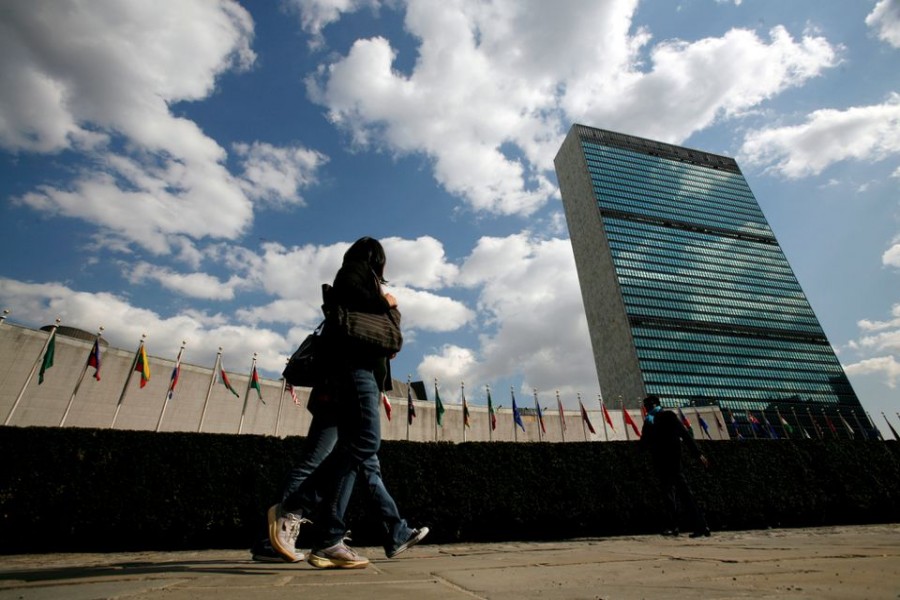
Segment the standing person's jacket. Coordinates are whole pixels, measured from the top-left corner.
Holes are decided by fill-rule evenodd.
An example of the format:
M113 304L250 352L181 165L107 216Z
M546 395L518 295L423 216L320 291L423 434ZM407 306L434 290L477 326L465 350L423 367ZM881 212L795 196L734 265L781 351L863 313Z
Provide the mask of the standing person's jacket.
M699 458L701 453L693 438L675 413L668 410L661 410L644 420L640 441L641 445L650 452L655 467L661 472L680 472L681 464L681 445L683 441L694 456Z

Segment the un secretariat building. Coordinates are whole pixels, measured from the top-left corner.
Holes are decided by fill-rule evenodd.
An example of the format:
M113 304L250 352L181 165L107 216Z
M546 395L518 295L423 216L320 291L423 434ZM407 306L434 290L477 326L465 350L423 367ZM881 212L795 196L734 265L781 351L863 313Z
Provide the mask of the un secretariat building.
M645 394L657 394L667 406L718 405L738 433L754 434L752 423L765 422L785 436L866 437L873 429L737 163L731 158L575 124L554 159L571 238L600 384L607 401L635 407Z

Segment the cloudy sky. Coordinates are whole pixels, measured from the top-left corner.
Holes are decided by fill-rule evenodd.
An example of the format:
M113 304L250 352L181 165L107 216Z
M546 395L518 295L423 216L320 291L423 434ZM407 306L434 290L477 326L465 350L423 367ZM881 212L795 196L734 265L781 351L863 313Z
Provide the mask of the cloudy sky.
M394 367L396 377L440 381L442 399L454 401L464 380L469 401L484 403L484 385L491 384L496 403L508 405L509 386L528 396L535 387L549 405L559 389L565 405L574 407L579 391L590 405L599 394L574 264L552 161L570 125L580 123L736 157L866 408L883 429L882 410L897 424L900 389L900 0L736 0L491 0L218 0L6 0L0 8L0 193L4 202L0 307L10 309L10 321L35 327L54 321L93 331L102 324L110 344L131 349L146 332L149 355L172 359L186 339L185 362L211 367L220 345L228 371L247 372L254 352L265 375L276 379L288 354L320 319L320 283L331 280L349 243L366 234L382 239L388 254L387 276L403 313L407 342Z

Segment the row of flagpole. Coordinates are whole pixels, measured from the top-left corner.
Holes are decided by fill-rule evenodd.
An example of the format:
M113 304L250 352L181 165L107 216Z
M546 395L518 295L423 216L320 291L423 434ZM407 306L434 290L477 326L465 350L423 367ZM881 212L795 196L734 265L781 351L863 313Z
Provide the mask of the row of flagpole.
M9 425L35 374L39 374L39 385L43 383L46 372L54 364L56 334L61 322L59 317L51 327L33 366L4 421L4 425ZM150 380L151 372L145 344L146 334L143 334L127 374L125 382L119 395L110 428L115 428L120 412L128 391L131 380L135 372L140 373L142 389ZM93 344L70 396L65 410L58 426L64 426L89 367L94 367L94 378L100 382L101 362L101 346L103 327L99 327L98 333L94 337ZM219 347L206 394L197 432L202 430L213 388L218 378L235 397L241 397L230 383L222 363L222 348ZM183 341L177 356L161 411L156 424L156 431L160 430L167 407L174 396L179 379L182 359L187 343ZM244 397L238 433L242 433L247 405L251 388L256 388L259 400L264 403L257 367L257 354L253 353L250 375ZM295 404L299 404L295 391L290 385L282 380L282 399L285 392L290 392ZM5 309L0 317L1 326L10 312ZM279 417L282 409L279 404Z
M62 319L57 318L52 326L31 370L4 421L4 426L9 424L35 374L39 373L39 385L43 382L46 371L53 366L55 351L55 338ZM150 378L150 367L143 334L117 402L110 428L115 428L121 407L124 402L132 376L138 371L141 375L140 388L144 387ZM102 326L94 337L94 343L72 392L59 425L64 426L88 368L93 366L95 380L100 381ZM240 394L232 387L222 364L222 348L219 347L206 395L197 431L202 431L212 390L218 378L238 399ZM177 356L164 402L156 426L156 431L160 430L169 401L173 398L180 374L181 364L186 345L183 340ZM247 387L245 391L238 433L242 433L250 390L256 388L259 400L264 403L257 367L257 354L254 352ZM746 415L752 437L778 438L777 433L762 410L757 411L763 418L762 424L748 408ZM435 377L435 441L439 439L438 428L443 428L444 407L440 397L438 381ZM516 400L514 388L510 386L512 409L514 440L518 441L518 428L526 431ZM638 439L641 433L620 396L626 439L631 439L630 429ZM460 383L463 424L463 442L467 439L466 432L472 422L465 394L465 382ZM490 386L486 385L487 405L490 422L488 431L491 442L497 426L497 418L492 399ZM536 387L533 391L535 412L538 422L538 441L547 433ZM579 393L578 399L584 439L588 440L587 432L596 434ZM299 404L296 393L286 381L282 380L281 399L276 420L276 436L278 431L285 392L289 392L295 404ZM602 396L598 394L605 439L609 440L607 426L616 431ZM409 439L409 429L415 416L409 376L407 382L407 439ZM566 420L558 390L556 396L559 418L561 439L565 442ZM794 431L776 406L775 411L780 425L789 438ZM819 439L825 438L810 409L807 405L808 417ZM729 409L730 423L737 439L742 437L734 412ZM791 407L794 420L805 438L813 437L801 424L795 409ZM695 408L697 420L707 437L712 440L707 424ZM838 410L838 415L850 438L855 437L854 430ZM838 437L837 430L822 406L822 415L833 434ZM866 431L855 412L850 411L859 431L865 435ZM897 432L882 411L883 417L895 439L900 440ZM679 417L686 426L693 431L689 420L678 406ZM384 394L383 403L389 420L391 407L388 398ZM870 430L881 437L870 416L866 414ZM5 309L0 317L0 326L6 320L9 311ZM720 431L725 429L716 414L716 424ZM756 434L758 430L766 433L765 437Z

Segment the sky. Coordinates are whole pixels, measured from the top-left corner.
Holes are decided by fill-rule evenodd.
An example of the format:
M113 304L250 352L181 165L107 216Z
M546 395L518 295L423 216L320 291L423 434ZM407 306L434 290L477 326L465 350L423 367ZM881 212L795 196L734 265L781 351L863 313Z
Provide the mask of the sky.
M0 8L0 195L3 202L0 307L10 310L9 322L38 328L61 317L62 324L103 333L113 347L135 348L144 333L149 355L173 360L185 340L184 363L212 367L219 346L229 372L248 373L255 353L263 376L277 379L288 355L321 320L320 284L331 281L349 244L366 234L382 241L388 257L386 275L403 315L405 346L393 363L394 378L438 382L443 402L458 402L463 383L468 402L483 405L488 384L495 404L508 406L511 389L526 407L536 391L543 406L553 403L558 390L564 406L595 409L600 389L552 159L574 122L736 157L864 407L885 432L884 411L897 428L900 401L900 0L559 0L251 0L6 0Z

